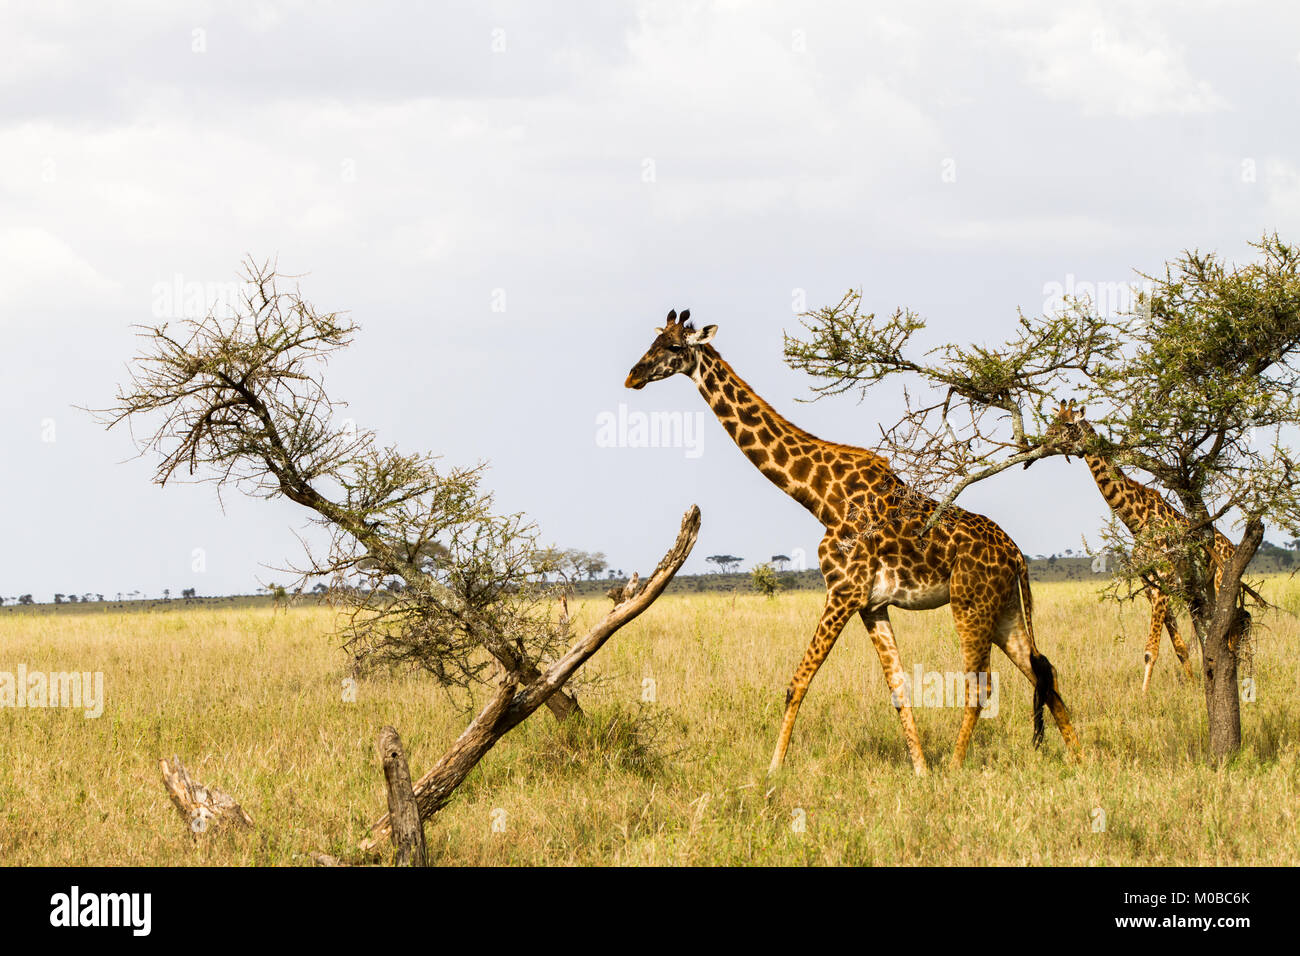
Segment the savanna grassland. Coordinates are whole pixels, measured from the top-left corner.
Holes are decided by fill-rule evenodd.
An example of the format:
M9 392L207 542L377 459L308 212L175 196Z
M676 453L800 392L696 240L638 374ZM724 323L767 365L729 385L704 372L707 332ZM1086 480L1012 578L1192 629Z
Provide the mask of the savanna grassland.
M1043 750L1032 749L1030 687L998 650L999 716L980 721L965 769L946 768L961 712L949 707L916 708L931 774L914 777L875 654L855 619L819 674L801 711L786 769L773 785L764 779L788 681L820 614L821 595L668 595L612 639L587 668L601 680L578 688L588 720L560 727L544 709L504 739L425 829L436 864L1295 864L1300 793L1300 582L1272 576L1262 590L1284 610L1262 614L1251 663L1257 699L1242 706L1244 749L1230 766L1216 771L1205 766L1205 705L1199 682L1179 683L1167 639L1148 696L1139 693L1148 606L1100 601L1091 582L1035 585L1037 642L1054 663L1086 751L1082 766L1068 764L1051 719ZM384 674L359 680L355 703L343 700L350 662L331 637L331 611L314 606L280 610L249 608L0 616L0 669L103 671L107 705L98 720L67 709L0 709L0 862L10 865L295 865L319 850L345 858L386 805L374 738L384 723L398 727L417 777L462 730L469 716L421 674ZM256 820L255 830L191 836L163 791L157 759L177 753L197 779L229 791ZM949 611L893 613L906 670L958 670L960 659ZM608 602L590 598L581 619L594 620Z

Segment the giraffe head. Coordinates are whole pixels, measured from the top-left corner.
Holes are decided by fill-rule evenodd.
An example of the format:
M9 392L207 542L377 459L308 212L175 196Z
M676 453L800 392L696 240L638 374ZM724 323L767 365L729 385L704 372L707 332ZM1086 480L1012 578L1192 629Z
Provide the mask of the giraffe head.
M1047 430L1041 444L1049 451L1055 453L1063 453L1068 461L1071 455L1082 456L1090 439L1095 433L1091 425L1087 422L1082 409L1076 408L1073 400L1067 404L1063 402L1059 404L1054 420Z
M675 310L669 312L665 326L656 330L657 336L648 350L630 371L625 382L627 388L640 389L650 382L667 378L678 373L693 375L699 361L699 349L712 339L717 329L717 325L709 325L698 331L689 322L689 310L682 311L680 319Z

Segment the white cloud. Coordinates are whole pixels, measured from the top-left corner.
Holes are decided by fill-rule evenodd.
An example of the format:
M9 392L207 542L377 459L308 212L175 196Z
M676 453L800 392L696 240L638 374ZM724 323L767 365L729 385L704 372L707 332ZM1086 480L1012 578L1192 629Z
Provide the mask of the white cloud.
M277 255L318 305L353 310L366 331L339 370L359 416L404 446L433 448L458 461L491 458L502 501L557 520L546 531L569 544L656 560L661 544L646 524L606 541L608 517L628 493L658 501L653 482L680 478L701 503L740 474L730 446L707 453L708 488L674 469L593 456L580 431L559 427L541 443L528 415L580 422L621 397L622 375L667 307L691 306L724 326L727 353L753 381L778 383L768 397L829 438L873 435L893 406L793 406L808 384L780 363L780 336L796 286L813 306L861 282L877 309L904 303L926 312L936 336L998 335L1018 304L1036 304L1045 276L1120 276L1177 252L1300 222L1300 180L1293 165L1295 130L1268 118L1278 74L1295 75L1286 27L1269 25L1281 48L1223 58L1213 11L1159 18L1098 0L1083 11L1056 13L1031 0L915 4L878 14L863 5L671 2L592 5L580 15L530 3L412 6L380 1L366 6L137 4L128 15L52 7L0 8L0 322L38 316L41 329L18 326L9 354L44 350L44 361L11 361L0 379L0 407L62 407L86 393L105 394L132 346L124 325L150 318L151 288L177 276L205 287L232 279L242 254ZM65 461L9 493L34 503L15 517L15 535L57 543L72 481L113 474L109 446L64 442ZM758 475L758 499L719 492L713 535L739 554L793 547L803 512L779 507ZM563 454L576 473L620 472L620 480L592 484L586 508L573 509L571 481L536 470L541 454ZM152 576L158 547L106 541L98 560ZM124 514L150 515L160 499L133 476L112 506ZM207 505L194 504L176 554L188 555L191 536L217 537ZM1059 533L1030 525L1032 550L1056 547L1078 516L1061 511ZM1260 156L1257 184L1229 174L1240 156ZM509 292L509 314L489 311L493 288ZM192 28L208 29L206 53L191 52ZM757 506L774 517L760 528L744 523ZM248 583L242 564L216 590ZM643 159L655 160L656 182L642 182ZM951 157L960 175L944 182L940 164ZM506 50L489 48L496 27L505 30ZM0 577L26 579L29 559ZM242 531L260 528L258 502Z
M1040 250L1044 248L1060 248L1077 253L1081 250L1092 249L1124 239L1128 232L1123 225L1096 217L1077 215L1034 218L1013 216L997 219L963 219L944 222L937 231L935 238L982 246L994 245L1009 248L1023 248L1026 243L1031 243Z
M103 305L105 298L120 292L120 284L104 275L65 241L36 226L8 225L0 227L0 261L5 265L0 271L0 323L29 324L37 317L74 309Z
M1087 116L1117 116L1132 119L1167 114L1181 115L1211 112L1227 108L1229 102L1206 81L1195 77L1185 62L1183 51L1157 27L1142 18L1107 16L1096 9L1073 9L1060 13L1046 26L1009 28L1002 32L1002 41L1024 61L1026 80L1050 98L1076 103Z
M1261 226L1270 230L1278 230L1285 237L1300 228L1300 166L1280 157L1271 157L1264 161L1259 180L1266 194L1265 210L1266 220Z

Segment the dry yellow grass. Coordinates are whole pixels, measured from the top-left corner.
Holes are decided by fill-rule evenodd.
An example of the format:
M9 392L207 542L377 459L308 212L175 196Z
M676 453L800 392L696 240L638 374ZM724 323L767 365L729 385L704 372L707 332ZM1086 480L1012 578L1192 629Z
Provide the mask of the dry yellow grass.
M1090 585L1040 584L1035 588L1038 643L1054 663L1087 752L1082 767L1066 764L1053 726L1042 751L1032 750L1029 685L995 652L1001 685L999 717L980 722L966 769L946 770L960 712L945 707L916 711L932 774L914 778L874 652L855 620L823 668L802 710L786 769L769 795L764 774L783 705L784 688L817 620L820 595L702 596L666 597L613 640L592 663L605 680L580 692L591 719L582 727L559 728L544 710L502 741L427 830L433 860L440 864L1295 864L1300 737L1300 585L1275 577L1265 591L1290 613L1268 613L1255 640L1256 701L1243 706L1244 750L1230 767L1215 771L1204 765L1204 706L1200 686L1177 683L1171 650L1164 650L1149 695L1139 695L1146 607L1101 602ZM374 738L385 722L399 727L417 776L460 731L467 717L419 674L362 679L354 704L343 699L346 658L328 636L332 617L322 607L290 610L173 610L160 613L0 617L0 669L104 671L108 702L98 720L65 709L0 709L0 860L9 865L303 864L314 849L346 856L385 804ZM254 817L255 831L191 837L165 796L156 762L175 752L198 778L231 792ZM948 610L893 615L907 669L957 670L960 660ZM659 735L646 752L628 728L630 719L649 720ZM656 702L641 703L651 678Z

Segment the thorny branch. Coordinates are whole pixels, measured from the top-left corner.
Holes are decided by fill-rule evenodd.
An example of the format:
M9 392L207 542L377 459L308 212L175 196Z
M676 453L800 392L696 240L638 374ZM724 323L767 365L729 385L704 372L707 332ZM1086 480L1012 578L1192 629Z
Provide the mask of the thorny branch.
M99 413L106 425L150 423L139 452L158 454L155 482L187 479L237 485L257 497L285 497L309 509L331 537L328 556L311 559L301 575L329 580L331 596L346 609L345 641L360 665L381 663L421 666L447 688L464 688L479 680L491 656L509 678L528 683L568 644L568 626L554 615L553 550L538 547L536 529L520 515L498 515L480 484L484 466L440 468L434 456L403 454L335 414L345 406L327 396L322 371L330 356L351 343L358 327L343 313L317 311L272 263L244 260L242 297L229 315L211 311L201 319L166 322L139 330L145 344L112 408ZM547 704L560 718L578 710L573 697L561 690Z

